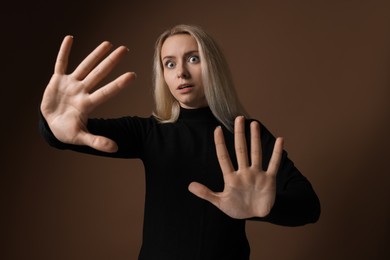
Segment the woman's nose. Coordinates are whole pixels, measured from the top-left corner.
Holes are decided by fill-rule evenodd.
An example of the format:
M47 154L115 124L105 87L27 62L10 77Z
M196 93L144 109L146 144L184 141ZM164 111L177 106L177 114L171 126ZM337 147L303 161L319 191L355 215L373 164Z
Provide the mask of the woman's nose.
M186 79L190 77L190 75L186 67L184 66L186 65L179 65L177 68L177 77L180 78Z

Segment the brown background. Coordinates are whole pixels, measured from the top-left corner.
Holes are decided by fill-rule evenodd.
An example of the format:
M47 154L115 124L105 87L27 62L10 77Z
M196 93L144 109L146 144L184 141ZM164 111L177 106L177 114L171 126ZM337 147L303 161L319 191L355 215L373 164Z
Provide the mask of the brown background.
M188 1L113 1L24 1L3 6L1 12L2 91L1 97L2 125L1 129L2 143L1 204L1 259L136 259L141 241L144 187L143 168L139 161L100 158L52 149L40 137L37 130L37 115L40 98L53 70L54 60L63 37L68 33L76 36L70 64L70 70L101 41L110 40L116 46L124 44L130 48L130 54L113 73L111 78L129 70L138 72L138 80L120 95L93 113L98 116L116 116L128 114L149 115L153 105L151 97L151 65L154 40L166 28L177 23L200 24L219 42L230 63L240 98L252 116L264 122L275 135L284 136L290 156L315 187L322 204L322 216L317 224L294 228L287 228L259 222L248 222L247 229L252 249L252 259L389 259L389 162L390 1L339 0L335 1L212 1L208 0Z

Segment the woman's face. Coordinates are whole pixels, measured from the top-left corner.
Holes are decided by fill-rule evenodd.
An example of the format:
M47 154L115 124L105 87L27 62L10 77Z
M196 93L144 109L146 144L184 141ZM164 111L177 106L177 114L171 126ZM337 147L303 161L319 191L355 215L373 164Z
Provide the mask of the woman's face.
M161 58L163 66L164 76L165 81L168 86L170 91L174 97L179 103L181 107L189 109L204 107L208 105L205 97L201 69L201 62L197 42L191 35L185 34L179 34L168 37L162 45L161 54Z

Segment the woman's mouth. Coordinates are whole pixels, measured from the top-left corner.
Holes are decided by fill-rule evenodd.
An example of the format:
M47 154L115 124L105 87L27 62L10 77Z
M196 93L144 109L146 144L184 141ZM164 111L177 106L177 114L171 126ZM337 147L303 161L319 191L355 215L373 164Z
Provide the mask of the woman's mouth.
M177 90L180 92L178 93L185 94L191 92L193 87L195 86L188 84L183 84L179 86Z
M178 88L179 90L183 89L190 88L193 86L188 84L182 84L184 85L180 85Z

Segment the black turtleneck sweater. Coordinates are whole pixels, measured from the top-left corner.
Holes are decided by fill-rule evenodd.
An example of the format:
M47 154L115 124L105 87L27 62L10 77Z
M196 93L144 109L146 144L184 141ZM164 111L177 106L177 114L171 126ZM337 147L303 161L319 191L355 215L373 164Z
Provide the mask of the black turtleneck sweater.
M249 259L250 248L245 233L245 220L238 220L229 217L210 203L197 197L188 191L188 185L193 181L201 182L214 191L222 191L224 187L222 173L216 155L213 136L214 130L220 124L208 108L190 110L181 108L179 119L174 123L161 124L155 118L127 117L112 119L89 119L87 128L91 133L105 136L115 141L119 148L117 152L112 154L99 152L88 147L65 144L57 140L42 116L40 123L40 131L45 140L51 145L60 149L68 149L91 154L121 158L138 158L143 161L146 177L146 189L143 242L139 256L139 260L209 260L222 259L226 260ZM320 203L310 183L297 169L284 150L281 164L277 176L277 192L275 204L267 217L250 219L270 222L278 225L295 226L316 222L320 214ZM273 150L275 138L261 123L261 134L263 157L263 167L266 169ZM226 128L222 127L224 132L226 144L233 163L236 167L233 136ZM249 124L251 120L246 120L247 138L249 135Z

